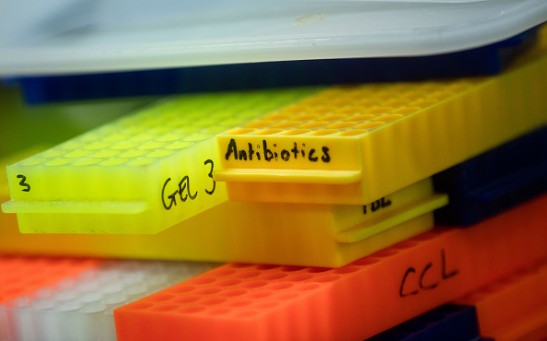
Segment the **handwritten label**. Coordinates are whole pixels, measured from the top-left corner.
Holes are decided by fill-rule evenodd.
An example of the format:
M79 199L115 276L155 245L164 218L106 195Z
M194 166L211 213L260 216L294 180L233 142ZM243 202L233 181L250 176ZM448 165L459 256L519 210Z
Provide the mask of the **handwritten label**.
M372 212L372 213L376 212L381 209L386 208L392 205L392 201L385 197L383 197L379 199L370 204L366 205L363 206L363 213L365 216L368 212Z
M30 192L31 187L27 182L26 184L27 177L21 174L20 174L16 176L18 177L16 178L21 179L19 183L19 185L23 187L22 191L25 192Z
M418 294L423 291L432 290L438 287L441 283L454 277L459 273L459 269L447 270L447 263L445 249L440 249L440 276L437 278L428 275L433 267L434 268L436 263L433 261L429 262L418 268L412 267L407 268L402 278L399 291L399 297L406 297Z
M319 148L308 148L305 143L301 143L293 142L292 148L288 149L278 148L277 143L270 143L266 140L262 140L262 143L254 145L250 143L243 147L237 144L236 140L232 138L229 142L225 154L225 160L233 159L242 161L253 160L269 162L290 162L288 161L303 159L313 163L317 162L328 163L331 161L330 148L327 146L322 146Z
M204 161L204 165L210 165L210 169L208 174L207 174L209 178L210 178L212 183L212 187L210 190L206 189L205 188L205 192L209 195L211 195L214 193L216 186L216 181L213 180L213 178L214 162L210 159L206 159L208 160Z
M198 197L199 192L193 188L191 178L187 175L183 175L174 187L175 181L168 177L164 182L162 187L161 196L162 205L166 210L170 210L172 207L177 206L177 203L183 203L194 200ZM216 183L213 179L214 162L209 158L202 163L206 166L208 166L208 171L207 175L211 180L211 184L202 190L208 195L212 195L216 188Z

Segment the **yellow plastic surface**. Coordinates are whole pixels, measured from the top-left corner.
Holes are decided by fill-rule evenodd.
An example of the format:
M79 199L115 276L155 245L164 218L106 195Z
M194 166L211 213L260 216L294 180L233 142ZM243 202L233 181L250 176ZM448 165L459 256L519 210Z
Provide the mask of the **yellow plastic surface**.
M159 103L135 114L99 128L46 151L9 166L7 172L11 200L2 205L4 212L17 213L21 232L34 233L156 233L221 203L227 200L225 185L214 182L212 174L218 163L215 140L216 134L304 96L312 90L270 91L184 96Z
M188 260L234 261L260 263L338 267L383 248L432 228L433 220L431 210L447 204L447 195L433 194L430 181L426 180L363 206L270 204L225 202L155 235L125 234L23 234L18 231L15 215L0 213L0 253L9 253L63 255ZM7 198L8 192L0 193L0 200Z
M363 204L407 186L543 125L547 122L547 51L544 46L536 49L507 71L497 76L426 82L371 84L352 86L336 86L286 106L282 109L217 136L221 165L215 173L215 180L228 182L229 197L235 200L265 202Z

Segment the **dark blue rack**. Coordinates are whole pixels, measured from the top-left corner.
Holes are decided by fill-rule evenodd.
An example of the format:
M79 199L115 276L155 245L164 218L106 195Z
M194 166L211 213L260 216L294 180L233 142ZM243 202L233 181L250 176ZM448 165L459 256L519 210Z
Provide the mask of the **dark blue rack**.
M383 58L367 58L270 62L176 68L152 70L86 74L23 77L15 79L22 85L25 101L30 104L89 99L157 95L219 91L226 91L297 86L344 84L393 81L416 81L426 79L498 74L516 55L535 41L537 36L537 29L531 29L509 39L486 46L458 52L428 56Z
M448 341L473 341L479 339L479 332L476 311L473 306L468 306L447 304L417 317L368 339L370 341L434 341L439 340Z
M434 190L449 194L449 205L435 211L435 220L437 225L460 226L470 226L547 191L547 125L537 130L433 176Z

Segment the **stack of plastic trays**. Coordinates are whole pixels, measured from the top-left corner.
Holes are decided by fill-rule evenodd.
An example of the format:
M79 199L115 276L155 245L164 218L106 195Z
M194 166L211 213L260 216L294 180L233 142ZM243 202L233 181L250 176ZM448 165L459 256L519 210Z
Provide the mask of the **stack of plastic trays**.
M465 293L473 292L487 283L506 277L517 270L546 259L547 253L542 244L545 234L542 224L542 208L547 202L547 197L543 196L481 224L473 229L441 229L412 239L338 269L287 266L230 264L208 271L215 264L90 260L57 258L4 256L0 258L0 338L10 340L70 340L76 337L83 340L122 340L190 338L194 340L216 340L227 332L236 340L269 340L273 339L304 340L361 339L375 334ZM505 280L493 290L489 288L456 303L477 306L480 329L494 317L497 323L533 306L543 309L544 295L539 291L544 280L544 271L529 270L517 275L528 280ZM446 335L446 330L456 323L461 327L458 336L476 331L476 321L467 309L442 309L427 314L427 321L432 330L423 331L427 335ZM505 303L508 295L514 298L524 292L538 294L535 301L528 299L518 303L518 311L499 312L494 316L488 313ZM531 314L535 319L532 328L517 324L520 335L542 335L542 315ZM527 225L527 229L514 229L516 222ZM153 293L176 282L180 283L157 293ZM494 292L497 303L487 299ZM472 328L463 328L465 323L471 323ZM500 266L491 266L496 261Z
M449 194L450 204L436 211L435 216L436 223L443 225L462 226L469 226L544 192L547 190L547 126L539 129L433 176L434 187L438 191Z
M202 92L207 91L254 89L278 87L357 83L387 81L406 81L439 78L485 75L499 73L517 55L535 40L538 28L535 28L499 42L462 51L427 56L375 58L300 60L277 62L267 62L201 66L164 69L84 74L28 76L18 79L24 92L25 102L34 104L85 99Z
M4 230L0 249L5 252L40 252L54 254L90 255L124 257L237 261L324 266L340 266L412 236L433 228L432 210L447 204L447 196L434 194L430 179L420 182L366 205L302 205L296 208L286 204L241 204L227 202L223 184L217 185L209 176L216 162L215 153L209 152L206 141L194 142L203 149L189 148L195 138L208 138L201 130L224 129L217 123L205 120L211 127L194 127L188 123L192 118L186 107L209 100L200 95L162 103L134 116L106 126L9 167L7 177L11 178L12 200L4 205L4 210L19 212L19 226L23 232L78 232L82 234L70 236L63 235L34 237L17 234L14 219L2 214L4 226L11 226L11 231ZM155 232L161 227L139 218L146 216L154 218L156 213L168 214L178 210L190 217L188 204L193 201L192 196L210 206L203 213L177 223L165 232L152 236L141 234ZM276 96L271 91L258 94L224 95L224 103L245 96L246 101L239 99L237 104L216 112L205 104L195 110L205 115L210 108L213 112L211 120L222 114L233 120L247 113L241 107L248 106L256 109L259 96ZM164 158L151 159L148 155L163 152L157 149L150 151L148 145L153 145L154 124L149 121L153 118L162 125L177 124L170 132L156 132L156 139L163 143ZM111 200L108 196L115 192L107 182L92 183L93 176L97 179L123 180L116 186L135 189L126 200ZM141 213L123 209L143 198L161 207ZM148 171L148 178L163 178L163 187L148 191L138 185ZM137 145L132 141L118 141L139 128L148 140ZM170 171L187 174L176 183L164 174ZM174 158L185 161L188 166L182 170L171 165ZM186 129L192 133L178 138L174 133ZM289 98L299 93L280 93L278 99ZM36 197L29 198L40 186L44 187ZM63 176L69 176L72 180L56 181ZM193 192L203 185L206 192ZM112 146L108 145L108 139L116 139ZM108 233L108 236L92 236L98 233ZM129 236L115 234L134 232ZM92 202L88 198L92 195L96 197ZM194 174L200 174L195 183Z
M151 337L161 330L161 337L200 335L201 340L211 340L227 334L238 340L294 339L301 340L359 339L372 336L386 329L448 301L480 288L547 257L544 240L545 230L541 211L547 199L546 195L478 224L472 230L440 229L412 239L338 269L232 264L164 291L167 302L156 303L153 296L119 309L115 312L120 340ZM350 155L354 155L359 141L344 142L342 137L357 136L363 138L363 160L376 150L368 144L386 142L379 137L389 123L374 131L355 133L340 130L353 126L354 122L330 122L330 132L323 121L311 128L293 118L300 113L303 121L310 119L310 107L317 107L325 121L338 119L324 99L309 97L283 112L274 114L266 119L256 120L219 138L219 150L223 159L223 169L216 178L229 180L230 195L236 199L266 201L307 202L304 196L331 204L333 193L344 194L345 203L362 200L364 189L375 189L371 181L358 183L362 173L380 174L374 162L352 168ZM464 134L467 139L446 140L446 137L426 129L425 136L431 139L423 157L442 169L478 154L504 142L545 125L544 104L541 100L521 111L494 111L486 104L480 111L468 116L468 110L448 110L451 99L449 95L442 102L446 107L429 116L430 120L440 120L444 111L447 126L458 128L456 114L463 116L461 123L472 125L486 122L489 111L497 121L494 127L462 129L453 136ZM477 86L480 91L462 91L471 107L477 108L477 98L490 104L503 100L503 93L526 83L529 79L516 77L518 68L498 77L507 81L492 84L487 81ZM425 259L413 254L422 241L438 243ZM529 123L537 118L536 124L514 134L508 133L520 120ZM325 96L334 102L347 102L342 91L335 91ZM385 257L385 263L377 267L395 277L391 281L386 273L376 273L372 270L378 259ZM393 163L396 149L387 144L384 158ZM393 260L396 256L401 257L400 269L387 267L387 259ZM331 165L333 151L341 152L343 162ZM457 265L450 268L448 253L459 252L454 258ZM344 193L341 188L356 181L359 185ZM533 72L546 73L545 64L539 63ZM441 236L457 240L457 246L446 241L440 241ZM418 115L408 115L406 121L419 122ZM432 147L448 150L454 153L446 156ZM521 253L533 249L539 253L532 257ZM389 180L401 181L386 170ZM529 68L531 64L520 64L521 70ZM520 98L514 104L529 103ZM167 312L155 313L164 306ZM436 252L439 264L432 260ZM329 140L327 135L340 134ZM393 121L402 118L386 116ZM405 150L419 148L404 146ZM314 181L321 182L314 189ZM186 304L175 305L175 300ZM378 294L385 289L387 295Z
M494 77L431 82L364 85L349 87L334 87L317 93L271 114L217 136L222 168L215 173L215 179L227 182L229 197L234 200L268 202L363 204L389 194L542 126L547 123L547 100L542 93L547 77L547 55L544 44L506 72Z
M19 232L15 215L0 213L0 221L3 227L0 233L0 253L31 253L134 258L210 260L321 266L336 267L433 228L432 210L447 203L446 195L433 194L431 180L425 180L367 205L361 206L335 205L312 205L262 204L225 202L155 235L131 234L23 234ZM6 183L0 186L0 200L9 200Z
M76 339L81 340L116 340L113 309L156 292L176 283L196 276L212 268L212 264L203 263L126 261L113 261L34 257L17 257L5 256L0 258L0 340L38 340L59 341Z
M423 340L476 340L480 335L483 339L502 340L543 340L547 335L547 296L543 289L547 279L547 264L535 264L524 270L512 274L493 284L480 289L461 299L456 300L454 304L445 305L412 319L371 338L370 341L391 340L389 341L402 340L412 341Z
M454 228L436 229L337 269L307 267L240 264L228 264L143 299L119 308L114 312L119 340L169 340L174 337L204 340L216 340L228 334L232 340L358 340L375 335L434 308L482 288L547 258L544 212L547 196L543 195L495 217L486 220L469 229Z
M262 238L277 227L285 218L311 228L291 245L273 263L294 264L281 266L232 263L115 310L118 339L169 339L183 337L211 340L230 335L236 340L364 338L373 335L417 315L498 280L515 271L546 258L543 208L547 203L545 195L466 230L447 228L425 233L344 266L333 269L292 265L338 266L431 228L431 210L446 204L446 195L433 195L428 176L546 124L545 101L541 95L547 70L545 54L540 53L500 76L489 79L390 84L295 91L254 93L260 100L249 105L250 95L231 94L214 97L216 104L236 115L229 126L211 126L212 121L225 119L208 106L212 100L205 95L168 102L13 165L8 171L11 200L3 206L6 211L17 213L23 232L145 234L164 233L167 228L182 227L194 220L195 227L224 225L224 219L261 221L279 215L257 233ZM65 292L58 293L46 284L46 291L23 290L25 297L10 297L0 309L4 335L9 337L62 339L73 334L62 328L68 320L80 331L99 326L91 338L107 338L112 335L112 310L145 292L129 289L140 275L114 276L119 283L93 292L87 291L90 284L100 286L113 278L109 269L101 273L104 262L90 261L88 270L80 273L85 282L56 282ZM529 315L532 327L499 331L501 337L543 335L545 312L540 308ZM180 255L174 257L269 262L270 256L247 256L258 253L256 243L242 257L224 249L220 256ZM319 246L313 224L328 232L328 257L308 251ZM468 307L448 312L450 323L470 319ZM228 180L231 198L265 203L227 203L224 185L215 180ZM165 120L180 108L189 113L183 122ZM197 232L197 249L215 232ZM295 235L294 230L280 232L279 245L288 245L286 239ZM230 240L229 249L242 238L238 229ZM213 135L226 128L232 129L214 143ZM247 246L257 239L250 224ZM176 125L184 131L182 139L169 129ZM338 245L355 243L349 252ZM295 253L306 253L311 258L299 259ZM405 224L420 220L414 230ZM137 243L151 236L136 236ZM216 166L222 162L223 169L216 173ZM404 141L402 147L389 141ZM97 243L107 245L101 235ZM213 213L209 221L200 218ZM211 113L203 121L195 119ZM297 248L307 243L309 250Z
M307 94L307 89L280 92L270 91L242 94L200 95L167 101L93 131L8 167L7 174L11 200L3 205L4 212L17 212L21 231L48 233L56 232L81 233L156 233L219 204L227 199L224 186L216 184L212 177L217 162L214 137L219 132L281 106Z
M268 340L272 338L303 340L361 338L372 336L406 320L498 280L522 268L546 259L544 222L541 214L547 198L542 196L524 205L478 224L471 230L447 229L426 233L336 269L294 266L229 264L115 310L116 332L120 340L157 339L169 340L176 336L212 340L229 334L236 340ZM111 279L110 275L94 275L105 263L91 261L91 278L84 272L85 281L59 285L69 289L59 293L48 290L37 292L31 290L23 296L12 297L1 309L0 317L4 316L4 328L0 329L7 337L28 338L45 335L54 341L81 332L94 338L107 338L113 335L111 310L144 294L144 290L129 298L134 292L123 285L132 286L137 275L121 276L116 284L92 293L85 290L97 279L98 286ZM379 236L379 232L395 231L402 207L409 203L421 202L414 193L424 193L425 202L445 202L445 196L431 196L431 184L426 179L360 206L339 206L328 204L293 204L295 212L309 206L316 218L319 208L328 214L317 219L317 224L330 217L334 219L364 222L360 229L345 223L324 224L326 228L348 238ZM277 215L286 220L291 204L250 204L222 203L177 225L195 220L197 230L205 222L198 218L226 205L240 205L242 214L233 216L234 220L255 214L258 220ZM531 322L499 331L500 337L543 335L544 311L537 309L527 313ZM453 328L453 323L470 322L469 308L446 311L446 307L429 313L429 317L441 314L447 318L435 324L438 331L428 330L429 335L446 335L446 328ZM312 148L303 143L286 152L279 151L278 158L307 156L309 161ZM25 174L8 173L8 177L24 175L9 187L29 193L32 187ZM234 141L228 151L240 158L259 155L252 145L243 154ZM276 151L263 139L262 155L274 158ZM359 245L359 251L346 258L337 258L337 267L365 250ZM297 221L311 227L309 216L292 213L303 219ZM302 264L327 262L326 257L317 256L319 260L304 260ZM277 211L248 211L252 206L268 209L282 207ZM65 321L73 321L74 330L62 330ZM288 260L277 261L286 264L300 264L290 254ZM14 201L5 207L27 207L23 200L21 206ZM313 93L304 95L304 102L314 98L313 90L305 90ZM288 248L288 254L303 251L294 246ZM218 214L212 222L222 226L223 221ZM331 149L321 149L322 156L331 156ZM307 241L311 250L320 244ZM89 294L94 297L93 305L86 301ZM180 188L170 199L183 195ZM96 236L98 243L105 243L103 236ZM42 206L46 211L58 203ZM123 158L111 158L112 165ZM473 91L462 87L462 94ZM174 280L161 282L166 285L173 284ZM447 98L440 98L440 104L447 102ZM538 127L546 123L539 118ZM72 236L84 240L89 236ZM84 332L96 327L95 333ZM318 318L323 322L320 326L315 323ZM254 238L249 232L249 245ZM141 160L150 160L147 153ZM339 174L348 175L343 169ZM234 241L242 237L236 234ZM188 182L186 190L191 193ZM64 211L57 219L68 213ZM350 214L343 214L346 208Z
M82 236L77 253L108 256L197 259L322 266L339 266L431 228L430 211L445 204L444 196L433 195L425 179L436 171L545 124L545 99L540 90L544 80L546 56L538 49L506 73L495 77L437 82L384 84L307 90L215 95L211 105L211 95L190 96L164 103L8 167L11 201L3 205L4 211L17 212L21 230L25 232L152 233L171 228L155 236L100 237ZM212 175L229 180L292 181L296 183L229 183L231 194L236 198L276 201L302 201L300 205L226 203L225 187L212 179ZM262 116L248 125L219 137L220 150L215 149L213 134L225 128L216 122L232 118L233 125ZM224 164L224 170L216 173L219 157ZM503 95L513 91L511 99Z
M290 101L316 90L291 91L217 95L214 102L206 95L186 97L165 102L135 115L106 126L10 166L7 173L12 200L3 205L4 212L18 212L19 226L22 232L140 234L158 232L174 224L181 238L173 239L167 234L147 239L136 236L110 238L120 246L113 248L106 247L109 238L75 237L84 240L83 245L74 244L77 239L67 239L68 248L79 254L86 254L86 244L91 255L258 262L321 266L340 266L432 228L433 224L432 210L447 204L446 196L433 194L430 180L424 180L363 205L303 205L296 207L286 204L269 205L227 203L224 187L211 178L217 161L213 133L226 128L217 122L224 120L236 123ZM55 246L54 253L67 251ZM172 240L170 248L165 246L166 240ZM6 248L13 251L16 243Z

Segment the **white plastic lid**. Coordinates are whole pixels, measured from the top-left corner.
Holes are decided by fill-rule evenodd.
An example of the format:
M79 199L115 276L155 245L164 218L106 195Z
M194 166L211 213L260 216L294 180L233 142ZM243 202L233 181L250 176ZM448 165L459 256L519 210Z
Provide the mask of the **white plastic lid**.
M275 0L151 0L0 0L0 75L54 74L128 70L273 61L365 57L412 56L452 52L482 46L511 37L547 20L547 0Z

